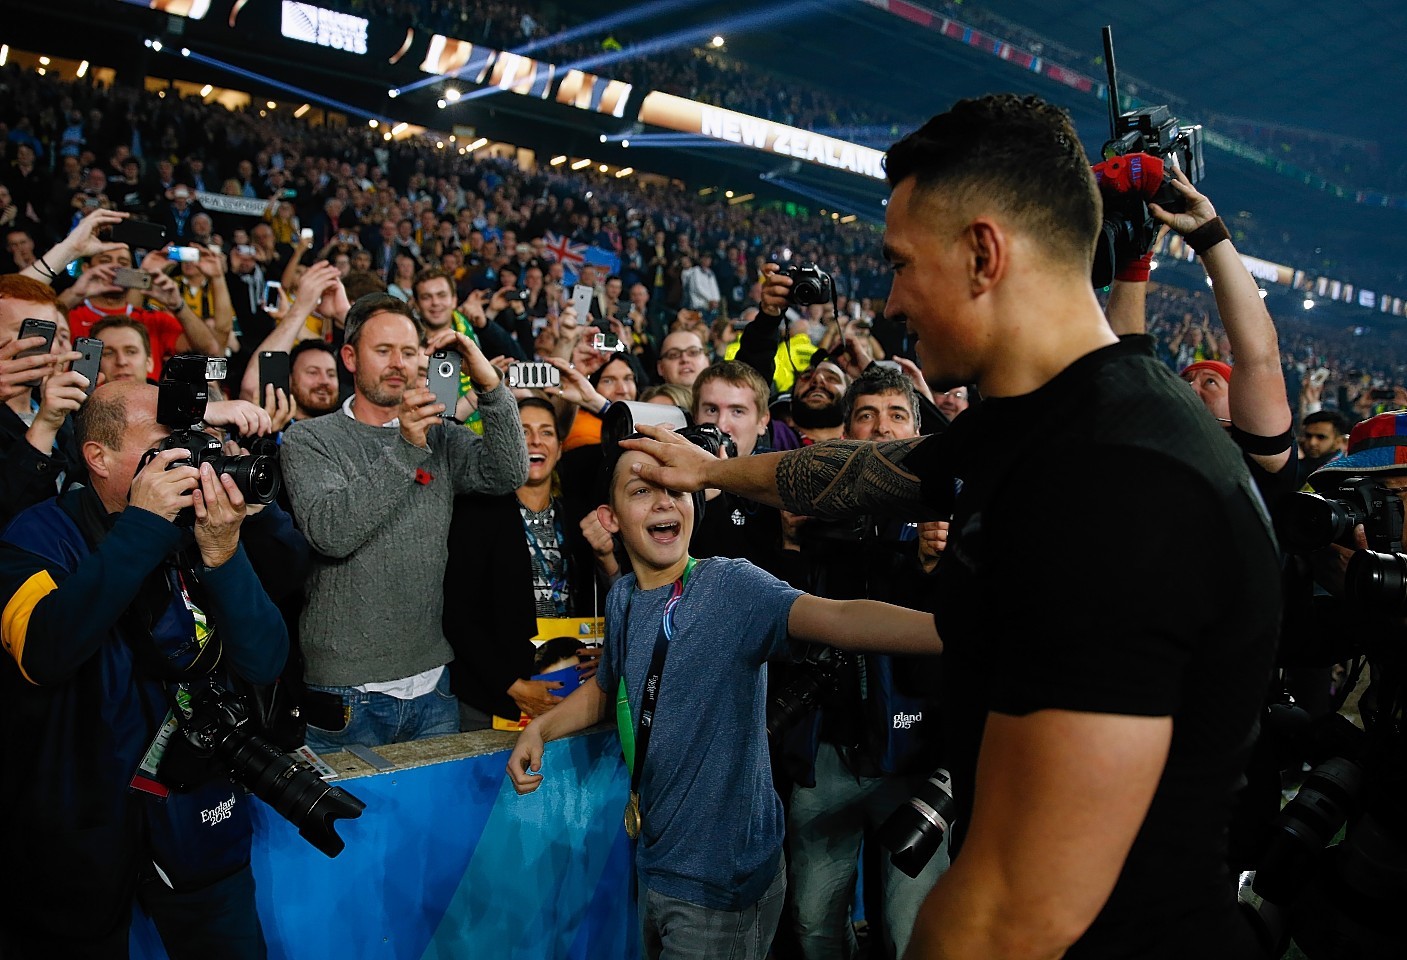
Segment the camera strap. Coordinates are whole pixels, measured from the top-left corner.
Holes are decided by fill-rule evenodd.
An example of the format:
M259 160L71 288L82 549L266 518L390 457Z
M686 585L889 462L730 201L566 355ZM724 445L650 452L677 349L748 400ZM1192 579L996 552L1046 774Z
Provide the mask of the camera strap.
M642 822L639 798L641 781L658 702L663 670L669 645L675 634L674 613L682 597L685 584L697 561L689 557L683 575L676 580L665 606L642 693L638 721L632 725L629 700L624 677L619 683L617 703L617 721L626 763L631 771L630 793L625 813L625 830L632 841L638 838ZM629 597L622 618L622 641L627 637L631 602Z

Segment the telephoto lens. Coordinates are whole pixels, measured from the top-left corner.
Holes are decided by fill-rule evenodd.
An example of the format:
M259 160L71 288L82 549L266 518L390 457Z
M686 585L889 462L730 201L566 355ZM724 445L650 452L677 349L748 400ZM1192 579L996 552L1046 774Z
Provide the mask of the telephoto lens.
M949 771L939 767L914 793L907 802L898 807L881 826L878 837L883 846L890 851L892 865L911 878L917 878L937 851L955 819L956 811Z
M1328 844L1348 819L1362 792L1364 771L1357 763L1337 756L1316 767L1309 775L1295 796L1283 809L1272 825L1273 835L1255 877L1253 888L1256 894L1274 903L1286 904L1293 900L1309 879Z
M1364 550L1356 552L1350 560L1344 578L1345 598L1352 608L1374 615L1401 615L1407 608L1407 554Z

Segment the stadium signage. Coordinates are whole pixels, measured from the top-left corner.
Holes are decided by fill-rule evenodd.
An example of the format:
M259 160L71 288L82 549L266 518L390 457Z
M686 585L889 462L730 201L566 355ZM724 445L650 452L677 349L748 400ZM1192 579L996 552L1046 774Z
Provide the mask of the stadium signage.
M640 113L640 121L674 130L732 143L884 181L883 153L878 150L785 125L655 91L645 97Z
M368 52L368 19L325 9L306 3L283 0L282 9L281 32L284 37L341 51L363 55Z

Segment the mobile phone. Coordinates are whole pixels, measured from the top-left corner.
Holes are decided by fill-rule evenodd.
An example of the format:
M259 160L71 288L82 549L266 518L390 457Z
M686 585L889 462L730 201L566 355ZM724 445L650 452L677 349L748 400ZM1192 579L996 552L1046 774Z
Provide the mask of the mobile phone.
M278 351L260 351L259 356L259 364L260 380L258 397L256 402L262 405L267 395L267 386L271 385L284 392L286 396L290 395L290 358L288 352Z
M304 241L311 242L314 240L314 232L312 228L302 228L300 231L300 236Z
M19 359L44 355L49 353L56 335L57 327L55 322L36 318L25 318L22 323L18 336L20 340L37 337L41 337L45 340L42 346L25 349L16 355L15 359ZM26 382L23 386L33 387L41 385L42 376L37 376L34 380Z
M532 389L540 389L560 386L560 371L551 364L540 362L515 363L508 367L507 380L509 388Z
M857 300L851 300L848 305L848 309L853 320L857 320L861 318L862 312L862 304Z
M83 355L72 363L70 369L81 374L87 379L88 383L85 389L85 394L90 396L97 385L103 349L103 341L95 338L81 337L74 340L73 349Z
M200 258L200 251L198 248L189 246L172 246L167 252L168 259L174 262L185 262L198 263Z
M439 417L447 419L454 417L459 394L461 363L461 356L457 350L439 350L431 356L428 371L428 386L434 395L436 401L446 407Z
M589 286L578 284L573 287L571 304L575 308L578 322L585 324L590 314L591 303L595 295L594 289Z
M611 333L596 333L593 339L593 346L596 351L606 353L621 352L625 350L625 346L615 334Z
M153 277L149 272L137 268L125 267L118 267L114 274L113 283L117 286L125 288L146 291L152 288Z
M148 250L158 250L166 245L166 229L159 224L149 221L129 218L114 225L111 231L111 241L119 243L124 243L133 248Z
M279 198L286 200L297 198L297 190L293 188L285 188L279 192Z
M549 325L549 318L545 317L534 317L531 322L532 335L535 339Z
M1396 394L1394 390L1390 388L1380 388L1371 390L1369 395L1371 400L1378 401L1393 400Z
M265 311L276 311L279 307L279 302L281 287L281 282L277 281L266 281L262 298L262 306Z
M889 368L897 372L902 372L902 368L896 361L888 360L875 360L874 364L879 367Z

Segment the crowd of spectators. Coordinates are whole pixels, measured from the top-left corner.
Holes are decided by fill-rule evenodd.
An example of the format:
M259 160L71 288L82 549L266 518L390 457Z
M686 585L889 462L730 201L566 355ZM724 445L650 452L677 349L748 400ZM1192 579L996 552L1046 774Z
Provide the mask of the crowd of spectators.
M923 119L849 93L783 81L773 74L705 45L680 54L628 58L599 71L613 78L811 130L851 129L863 135L846 137L884 147ZM1158 102L1167 102L1270 156L1341 186L1382 191L1394 196L1407 195L1407 166L1369 144L1347 143L1336 139L1252 124L1240 118L1222 117L1187 103L1175 94L1130 80L1125 92ZM576 24L577 18L525 4L463 0L433 0L423 4L397 0L333 0L332 6L352 12L403 19L424 28L506 50L543 39ZM1035 54L1098 77L1104 70L1096 52L1074 50L980 6L935 0L930 8ZM549 62L566 63L630 45L636 38L628 31L616 31L537 48L533 55Z
M742 456L835 438L915 436L961 414L970 400L964 387L937 394L914 363L906 333L882 318L890 284L872 227L701 197L684 187L466 157L429 139L388 140L369 128L337 129L155 93L40 77L10 67L0 120L0 204L8 262L0 279L1 507L5 519L89 478L111 515L134 507L174 522L182 487L132 471L158 407L149 385L178 353L226 357L230 370L205 421L237 443L283 430L287 491L252 520L210 486L195 521L203 573L232 595L255 595L263 622L231 633L238 648L282 615L295 655L279 643L229 667L263 683L287 659L287 681L307 680L304 740L320 750L414 738L538 715L555 708L556 681L534 680L530 637L537 618L587 616L624 565L601 519L595 480L610 408L624 401L650 401L719 428ZM1407 379L1407 342L1365 343L1297 321L1280 328L1289 384L1320 388L1304 401L1368 414L1378 392ZM689 551L699 557L743 557L797 581L810 575L807 521L727 494L710 504ZM1150 295L1147 326L1169 366L1233 357L1209 296L1159 285ZM776 265L815 261L835 280L835 302L777 313ZM51 310L60 326L53 355L21 358L19 303ZM885 540L904 568L935 563L942 532L913 525ZM103 392L86 397L67 346L79 336L101 340ZM555 390L501 387L516 363L546 363L561 381ZM442 608L376 575L424 564ZM135 216L161 225L165 243L120 242L105 231ZM556 238L599 249L619 266L563 263ZM468 616L463 582L489 583L490 612ZM894 423L858 404L866 386L900 407ZM419 704L411 721L395 710L351 712L379 697ZM445 412L463 425L440 422L426 374L449 381ZM275 354L289 355L286 392L260 364ZM13 654L21 671L49 652L39 643ZM461 356L448 375L431 371L434 350ZM119 425L113 441L92 439L100 415ZM34 394L27 378L46 363L53 368ZM48 664L53 683L67 683L64 665ZM482 542L520 544L488 556ZM256 536L284 560L261 558ZM594 654L577 663L589 679Z

